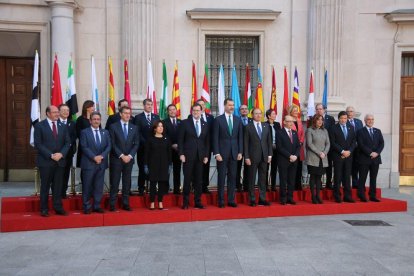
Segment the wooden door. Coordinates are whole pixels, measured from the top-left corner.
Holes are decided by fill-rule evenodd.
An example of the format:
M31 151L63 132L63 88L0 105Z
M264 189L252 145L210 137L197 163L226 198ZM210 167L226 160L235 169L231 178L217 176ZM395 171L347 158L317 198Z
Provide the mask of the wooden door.
M401 77L401 93L400 116L400 163L399 167L401 176L414 176L414 77Z

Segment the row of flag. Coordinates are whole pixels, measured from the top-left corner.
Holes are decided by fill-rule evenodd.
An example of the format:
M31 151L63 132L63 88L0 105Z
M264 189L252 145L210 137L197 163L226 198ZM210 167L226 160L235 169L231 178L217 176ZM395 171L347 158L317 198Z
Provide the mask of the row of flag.
M172 87L171 100L168 97L168 85L166 64L164 60L162 67L161 98L158 106L157 101L151 60L149 60L147 70L147 89L146 98L153 100L153 113L158 114L162 120L167 117L167 106L172 103L177 107L177 117L181 119L181 111L180 90L178 74L178 62L175 63ZM265 111L263 91L263 81L259 65L258 68L258 83L254 94L252 93L250 77L250 69L247 63L246 68L245 86L243 104L248 107L249 113L254 108L260 108L263 115ZM201 94L198 96L196 67L194 62L192 62L192 86L191 107L200 97L206 104L206 112L209 113L211 108L210 93L208 78L208 67L206 63ZM39 64L39 58L37 50L35 56L33 83L32 104L31 113L32 128L30 141L33 142L33 125L40 120L39 93L38 86ZM72 118L75 119L78 112L78 108L76 96L76 89L72 58L69 61L65 103L69 106ZM51 104L57 106L63 103L62 93L57 55L55 53L51 91ZM109 72L107 114L109 115L115 114L115 90L112 61L110 56L108 62ZM235 108L234 114L239 116L239 108L242 103L240 99L240 94L235 65L233 65L231 75L232 75L231 82L230 97L234 100ZM100 111L99 100L99 94L96 75L95 61L92 55L91 60L91 97L95 104L95 110ZM223 103L225 98L224 71L222 64L219 68L218 85L218 110L219 114L224 113L224 107ZM313 70L311 70L310 77L307 116L310 117L315 114L314 99ZM287 110L289 106L289 91L287 69L285 65L284 70L284 87L282 119L287 114ZM297 70L295 67L294 76L294 83L291 104L297 106L300 114L299 79ZM276 79L274 67L272 67L272 87L270 95L269 108L275 110L278 114L277 105ZM124 97L131 107L131 98L129 82L128 63L126 59L124 61ZM322 104L327 108L328 79L327 71L325 68L324 81L324 86Z

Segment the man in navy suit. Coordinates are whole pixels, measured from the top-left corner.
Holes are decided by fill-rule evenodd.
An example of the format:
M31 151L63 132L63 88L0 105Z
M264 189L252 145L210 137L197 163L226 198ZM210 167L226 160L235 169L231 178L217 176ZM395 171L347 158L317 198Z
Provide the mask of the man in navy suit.
M137 157L137 162L139 170L138 181L138 191L141 196L144 194L145 185L145 181L148 180L148 176L149 175L145 174L144 165L145 144L148 137L151 133L152 126L155 121L159 120L159 116L151 112L153 107L153 103L151 99L145 99L143 102L144 111L141 113L135 116L134 120L134 124L138 127L140 134L140 146L138 150Z
M344 202L353 203L355 202L352 197L350 182L350 178L352 170L352 155L356 146L356 136L353 128L347 125L347 113L344 111L340 111L338 115L339 122L331 128L329 133L334 167L334 197L337 204L342 202L340 190L341 184L342 182L344 193L343 200Z
M129 106L129 104L127 100L126 99L122 99L118 101L118 113L116 113L112 115L109 116L106 122L105 129L108 130L109 130L109 126L113 123L119 122L121 120L120 111L123 106Z
M52 187L52 191L53 207L57 215L67 215L67 212L63 209L61 197L64 169L66 165L66 156L71 146L70 138L68 128L64 125L58 122L59 116L59 109L55 106L51 105L46 108L46 119L36 124L34 131L34 143L38 152L36 164L39 169L41 182L40 193L40 204L41 216L45 217L49 217L48 208L48 197L50 188Z
M233 115L234 109L234 101L228 97L224 102L225 113L217 117L216 118L213 124L213 129L212 133L213 137L213 153L217 161L218 179L218 204L219 208L224 208L224 189L226 177L227 177L227 188L228 206L233 207L237 207L235 200L235 187L236 183L237 161L242 160L243 146L243 135L242 124L240 118Z
M375 202L379 202L379 200L376 196L376 182L379 166L382 162L381 157L381 153L384 147L384 141L383 136L381 132L378 128L373 128L374 122L374 116L371 114L367 114L364 119L366 126L359 130L357 134L358 145L360 152L358 157L358 161L360 168L360 179L358 190L358 196L361 201L366 202L367 200L365 196L365 182L369 171L370 176L369 191L369 199Z
M324 127L328 132L329 134L331 127L335 125L335 118L326 113L326 107L323 106L323 104L320 103L316 104L315 109L316 113L324 117ZM326 169L326 188L332 189L332 174L333 166L332 153L331 155L332 151L331 149L328 154L328 165L329 165Z
M276 121L276 114L275 110L271 109L270 109L266 111L267 124L271 127L272 152L271 173L270 171L271 183L271 189L272 191L276 191L276 186L277 166L277 153L276 146L277 134L278 132L281 128L280 124ZM267 175L269 170L269 169L269 165L267 168Z
M103 193L105 171L108 167L108 156L111 149L111 142L108 130L100 129L101 119L101 114L98 112L91 112L90 119L91 127L82 130L80 138L80 144L83 154L81 160L81 167L83 178L82 188L83 208L85 214L90 214L92 211L100 213L104 213L103 209L100 207ZM92 209L91 196L94 200L93 207Z
M266 175L267 165L271 163L272 154L271 130L266 123L262 123L262 113L259 108L255 108L252 110L253 122L247 125L244 132L244 145L245 163L246 167L249 167L248 172L248 182L250 206L256 206L255 185L256 175L258 174L259 199L258 204L259 205L267 206L271 204L266 199L266 189L267 177Z
M354 117L355 115L354 107L350 106L346 107L346 111L348 118L347 125L353 128L353 129L357 136L358 131L363 128L363 124L361 120L357 118ZM358 162L359 148L357 143L357 146L354 151L352 159L352 188L357 189L358 187L358 176L359 166Z
M121 116L121 120L118 122L110 125L109 130L111 138L112 148L110 156L110 211L115 211L115 206L119 187L119 183L122 175L122 208L128 211L132 210L129 204L129 194L131 186L131 176L134 160L134 156L136 155L140 142L138 127L131 123L130 124L131 112L131 108L126 106L121 108L120 112Z
M195 208L203 209L204 207L201 202L202 187L201 187L203 164L207 163L210 152L210 139L209 128L206 122L201 119L201 106L197 103L192 106L192 116L182 122L178 135L178 150L181 162L183 163L184 180L183 195L183 209L188 209L189 203L190 183L193 182L194 194Z
M236 185L237 192L248 191L248 167L244 165L243 176L243 180L241 180L241 171L244 161L243 162L243 158L237 162ZM243 132L245 131L245 127L250 123L252 122L252 118L248 118L248 115L249 111L247 105L241 105L239 109L240 113L240 118L243 126L242 128Z
M57 108L59 109L60 117L58 121L63 125L67 126L71 142L71 146L66 157L66 165L64 171L62 190L61 194L62 198L67 198L66 191L67 193L68 184L70 173L73 163L73 158L77 148L76 143L77 136L76 133L76 122L71 120L70 115L70 107L66 104L62 104Z
M284 119L284 128L280 129L277 134L276 147L278 154L278 162L280 185L280 203L283 205L290 204L295 205L296 203L293 198L293 192L295 184L297 166L300 155L300 144L297 132L291 129L294 123L292 116L287 115Z
M167 107L168 117L163 122L165 127L164 129L165 135L169 138L172 145L172 152L173 174L173 194L180 194L180 190L181 162L178 153L178 134L179 128L181 124L181 120L176 117L177 110L175 104L171 104Z

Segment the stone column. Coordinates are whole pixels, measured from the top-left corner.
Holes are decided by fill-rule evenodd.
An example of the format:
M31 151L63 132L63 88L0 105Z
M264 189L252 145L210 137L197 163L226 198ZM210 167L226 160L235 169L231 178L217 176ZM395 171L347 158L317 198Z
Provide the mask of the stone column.
M51 0L45 2L50 6L51 14L51 38L52 70L53 70L54 55L57 54L63 95L62 96L64 103L66 100L66 94L67 72L68 65L71 54L74 61L75 57L74 48L75 43L74 28L74 22L73 18L75 9L79 7L75 0Z
M131 91L131 97L133 109L142 108L142 100L146 97L147 75L147 64L149 59L155 60L155 44L156 10L156 0L122 0L122 58L128 60L129 70L129 79ZM156 64L152 63L154 65L153 70L156 68Z
M343 10L344 0L310 0L308 24L308 43L309 47L308 58L308 68L314 68L315 83L314 81L316 96L315 101L320 102L322 99L324 83L324 75L325 67L328 71L328 111L334 113L345 108L345 103L341 96L341 81L342 49L343 26L344 22L343 15Z

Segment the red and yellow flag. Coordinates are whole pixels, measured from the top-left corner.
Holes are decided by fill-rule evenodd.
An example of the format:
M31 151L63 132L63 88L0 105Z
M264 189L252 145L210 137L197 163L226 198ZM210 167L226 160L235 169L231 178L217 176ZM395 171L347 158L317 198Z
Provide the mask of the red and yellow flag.
M173 84L172 87L172 104L174 104L176 106L177 112L176 114L177 118L181 119L180 97L179 83L178 74L178 66L177 62L176 62L174 70Z
M283 103L282 118L281 120L283 126L283 122L286 115L288 115L289 102L288 87L288 79L286 65L284 68L284 92Z
M51 105L53 105L57 107L61 104L63 103L61 86L59 69L57 57L57 54L55 54L52 82L51 93Z
M277 99L276 94L277 96L276 87L276 80L274 67L272 65L272 87L271 94L270 105L270 109L274 110L276 113L277 116Z
M294 79L294 86L292 98L292 105L297 106L298 110L298 118L302 117L301 116L300 102L299 93L299 84L297 68L295 66Z
M196 75L196 71L195 64L196 63L192 62L192 96L190 109L191 111L191 108L195 103L197 100L197 88Z
M114 93L114 82L112 66L112 62L111 57L108 57L109 74L108 91L108 104L107 113L108 115L112 115L115 114L115 110Z
M128 64L127 59L125 59L124 62L124 79L125 77L124 83L125 81L124 88L124 100L125 98L128 102L128 106L131 107L131 101L130 88L129 81Z

